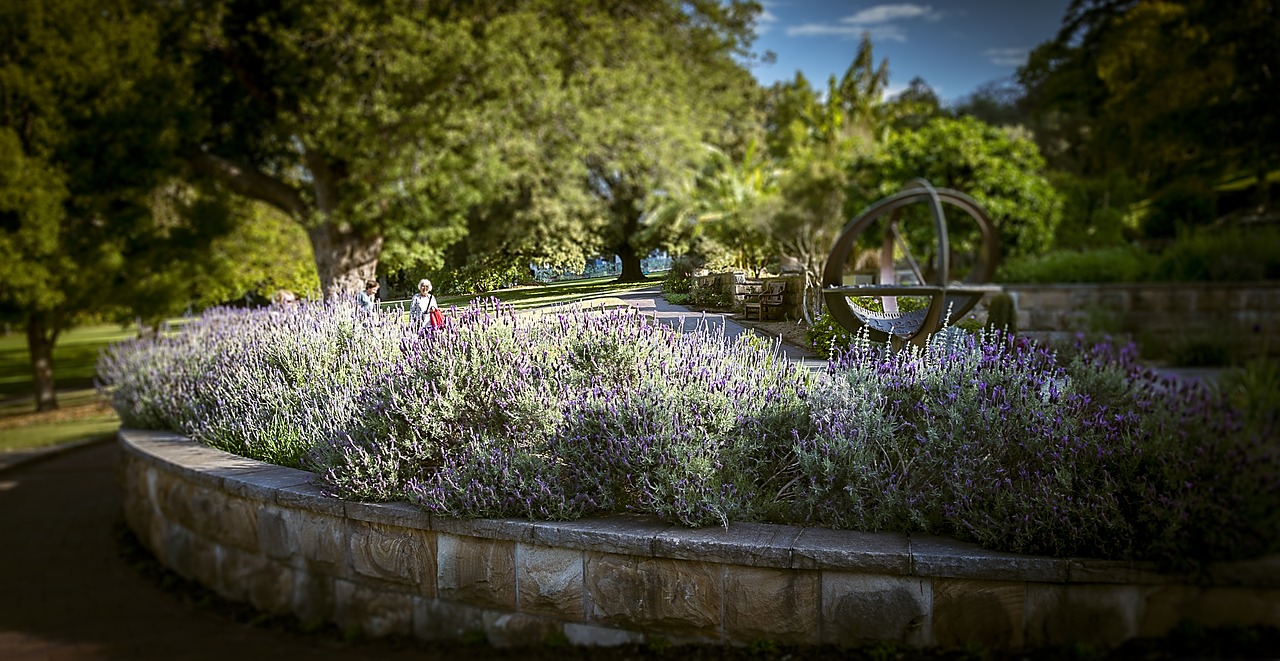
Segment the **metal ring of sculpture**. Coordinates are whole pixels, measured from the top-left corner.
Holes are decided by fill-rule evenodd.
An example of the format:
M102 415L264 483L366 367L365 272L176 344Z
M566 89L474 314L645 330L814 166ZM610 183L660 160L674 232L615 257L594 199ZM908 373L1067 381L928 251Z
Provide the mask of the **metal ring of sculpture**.
M979 302L984 294L999 289L988 284L994 274L1000 246L994 225L984 209L971 197L951 189L936 189L924 179L914 179L900 192L875 203L846 225L832 246L823 273L823 298L833 319L850 332L857 334L865 329L870 339L880 342L895 340L924 345L931 334L960 319ZM937 268L930 282L920 285L844 285L844 271L857 238L879 219L916 203L926 203L931 214L937 239ZM977 224L981 233L979 262L962 283L949 284L950 252L944 203L958 208L968 214ZM928 308L899 314L887 314L873 311L853 303L851 296L922 296L931 298Z

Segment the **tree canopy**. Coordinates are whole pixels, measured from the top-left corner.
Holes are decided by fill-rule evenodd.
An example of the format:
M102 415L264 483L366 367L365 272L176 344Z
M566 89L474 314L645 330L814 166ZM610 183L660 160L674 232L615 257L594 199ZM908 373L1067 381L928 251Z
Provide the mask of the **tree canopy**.
M1045 134L1042 141L1063 146L1049 156L1073 172L1089 176L1121 169L1139 181L1147 191L1157 193L1172 186L1185 187L1188 181L1214 182L1243 174L1255 177L1258 209L1269 206L1267 175L1280 165L1280 123L1274 111L1275 99L1280 98L1280 39L1280 16L1271 0L1243 0L1227 3L1204 0L1073 0L1058 37L1037 48L1018 75L1027 92L1027 101Z
M0 3L0 228L0 315L26 326L39 411L57 407L51 351L61 332L77 318L87 315L150 315L172 303L166 292L146 290L147 274L160 272L222 228L216 224L163 223L150 211L151 191L179 170L176 147L186 116L168 103L183 96L181 70L156 52L161 29L153 16L139 11L128 1L49 0L41 3Z
M722 100L740 98L751 78L730 56L742 51L757 4L644 0L557 2L541 0L463 5L396 0L374 3L336 3L197 0L169 7L166 22L176 31L174 57L191 62L199 106L208 109L203 129L189 147L192 165L244 195L269 203L307 229L325 294L356 290L359 282L373 276L388 238L400 244L390 254L399 266L443 264L450 244L464 240L463 259L565 259L591 249L634 250L643 197L685 160L708 130L722 131L733 122Z

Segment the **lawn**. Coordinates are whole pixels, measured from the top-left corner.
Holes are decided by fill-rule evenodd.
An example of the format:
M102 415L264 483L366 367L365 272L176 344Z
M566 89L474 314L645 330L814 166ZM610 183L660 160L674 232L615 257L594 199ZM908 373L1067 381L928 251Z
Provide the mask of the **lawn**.
M57 411L37 413L33 410L33 389L29 355L24 333L13 333L0 336L0 452L45 447L111 433L120 425L115 413L101 401L93 387L99 350L112 342L132 336L133 330L114 325L93 325L70 330L61 337L54 351L55 380L60 407Z
M616 283L616 276L557 282L552 284L522 286L478 294L438 297L440 307L463 306L478 298L495 297L519 310L600 298L660 285L665 274L651 275L646 281L630 283ZM409 299L382 302L382 308L400 307L408 309Z
M55 378L60 407L57 411L38 413L33 412L33 390L30 362L25 335L19 332L0 335L0 452L49 446L114 432L120 423L115 413L101 402L93 388L99 351L111 343L133 336L135 330L117 325L92 325L73 329L63 334L54 350ZM616 283L614 277L566 281L544 286L525 286L466 296L440 297L442 307L465 306L473 299L495 297L520 309L527 309L583 301L610 306L617 294L661 284L660 274L640 283ZM383 308L407 307L408 300L383 302Z

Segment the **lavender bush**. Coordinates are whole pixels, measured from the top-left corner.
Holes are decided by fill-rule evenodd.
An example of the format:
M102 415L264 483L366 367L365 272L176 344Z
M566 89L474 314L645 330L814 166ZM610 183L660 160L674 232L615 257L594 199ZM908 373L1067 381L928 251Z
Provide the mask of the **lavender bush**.
M694 527L748 521L946 534L1007 551L1177 562L1259 555L1276 549L1280 513L1280 461L1273 438L1274 404L1241 405L1240 388L1216 389L1161 377L1135 363L1133 349L1103 345L1056 352L996 333L950 335L924 350L888 351L861 340L817 373L784 360L776 346L752 337L732 342L706 328L681 334L629 309L519 314L491 299L454 312L444 330L416 329L393 317L357 313L349 300L268 311L214 310L177 333L115 345L101 359L99 374L126 426L173 429L227 451L313 471L329 493L354 500L405 500L444 515L570 519L593 513L647 512Z

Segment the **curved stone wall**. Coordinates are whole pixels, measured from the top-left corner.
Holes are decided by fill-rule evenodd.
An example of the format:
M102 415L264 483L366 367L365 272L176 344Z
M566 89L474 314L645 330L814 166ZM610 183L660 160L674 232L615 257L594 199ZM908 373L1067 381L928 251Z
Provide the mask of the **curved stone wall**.
M432 516L403 503L352 503L324 496L307 473L234 456L165 432L120 430L126 522L165 566L228 597L273 613L293 613L306 623L327 622L374 637L397 634L427 639L473 639L482 634L495 646L534 645L561 639L577 645L606 645L662 639L669 643L746 644L756 642L851 645L883 640L918 647L978 644L993 650L1078 642L1110 647L1136 636L1160 636L1184 619L1206 626L1254 623L1280 627L1280 556L1214 567L1199 580L1161 574L1142 564L995 553L945 538L755 524L698 530L672 526L648 516L616 516L567 522L461 520Z

